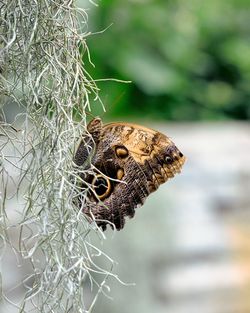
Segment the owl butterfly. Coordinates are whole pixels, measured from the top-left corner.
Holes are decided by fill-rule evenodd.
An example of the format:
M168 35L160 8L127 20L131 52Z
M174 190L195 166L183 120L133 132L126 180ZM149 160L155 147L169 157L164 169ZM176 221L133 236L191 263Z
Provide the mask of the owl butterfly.
M126 123L112 123L103 125L100 118L95 118L88 124L87 129L89 135L83 136L75 155L74 161L78 168L83 170L80 175L84 186L84 182L91 187L87 202L83 204L82 200L80 200L84 213L95 220L98 226L105 230L108 223L115 227L118 231L124 227L126 216L133 217L135 213L135 208L143 204L148 195L154 191L163 183L180 171L185 161L185 158L172 141L166 136L157 131L139 125ZM91 171L84 171L91 168L94 169L95 174L91 174Z

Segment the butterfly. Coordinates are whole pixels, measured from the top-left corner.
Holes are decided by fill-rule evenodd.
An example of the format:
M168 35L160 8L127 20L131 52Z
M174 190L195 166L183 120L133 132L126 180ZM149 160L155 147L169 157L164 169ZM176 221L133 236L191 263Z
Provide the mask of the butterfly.
M124 226L126 216L133 217L135 213L135 208L142 205L149 194L155 191L159 186L180 171L185 161L185 157L167 136L155 130L139 125L131 123L116 122L107 124L103 124L101 119L98 117L92 120L87 126L87 132L83 136L74 157L74 162L80 171L81 183L82 188L89 187L88 197L83 198L79 200L83 213L95 220L98 226L105 230L108 224L120 231Z

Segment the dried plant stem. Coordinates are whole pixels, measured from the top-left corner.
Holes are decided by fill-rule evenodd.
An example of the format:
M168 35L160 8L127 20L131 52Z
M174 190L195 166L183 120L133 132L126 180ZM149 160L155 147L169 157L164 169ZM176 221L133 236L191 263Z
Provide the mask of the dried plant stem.
M24 299L15 305L22 312L33 310L37 312L91 312L98 294L107 291L106 280L112 273L113 261L99 249L91 244L90 234L92 227L74 205L74 198L78 196L76 185L77 178L73 170L73 157L76 144L86 128L86 110L90 108L90 98L94 100L98 99L98 89L95 83L85 71L82 61L82 49L89 53L86 45L87 29L87 12L76 8L74 1L66 0L46 0L6 1L0 4L1 11L0 30L1 35L0 44L0 91L1 97L0 160L1 164L0 249L3 261L6 247L10 246L20 259L30 262L32 270L22 282L26 291ZM16 117L16 128L6 122L5 110L15 104L22 108L23 113ZM16 209L9 204L13 198L25 204L21 211L23 215L18 215L17 221L13 222L10 217ZM8 234L13 227L19 231L19 243L15 246ZM2 299L14 304L2 285ZM100 258L104 258L109 265L105 269L98 265ZM84 296L89 285L92 289L93 298Z

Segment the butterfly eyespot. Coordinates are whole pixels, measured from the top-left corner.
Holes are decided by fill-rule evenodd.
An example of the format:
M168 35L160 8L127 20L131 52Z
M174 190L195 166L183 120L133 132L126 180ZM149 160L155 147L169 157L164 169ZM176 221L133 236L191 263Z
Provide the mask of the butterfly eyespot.
M165 162L169 164L172 163L173 160L172 159L170 156L166 156L165 158Z
M118 169L117 174L117 179L121 180L123 178L124 174L124 170L120 169Z
M109 196L111 192L111 184L109 179L100 174L99 174L94 177L92 182L92 186L96 194L100 200L102 200Z
M128 155L129 154L127 148L123 146L118 146L115 148L115 152L117 156L117 157L122 158L126 158Z

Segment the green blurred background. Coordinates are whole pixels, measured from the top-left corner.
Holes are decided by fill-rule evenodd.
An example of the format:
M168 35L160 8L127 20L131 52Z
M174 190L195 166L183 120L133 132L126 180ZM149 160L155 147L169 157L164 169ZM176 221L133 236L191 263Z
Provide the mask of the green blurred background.
M108 117L131 116L149 117L154 119L175 120L224 120L233 119L246 120L250 119L250 29L249 25L250 7L250 0L212 0L208 1L194 0L129 0L125 1L113 0L98 1L98 6L94 6L83 0L79 0L80 6L89 7L89 31L98 33L88 37L87 41L95 68L87 62L87 54L83 55L85 66L93 78L114 78L132 81L131 85L114 82L98 82L101 97L107 110ZM94 108L94 114L100 114L101 109Z
M249 159L250 147L250 51L250 0L172 0L100 0L95 8L88 0L78 0L83 8L89 7L88 30L95 34L88 36L87 41L94 67L88 61L87 53L83 54L84 66L94 79L116 79L133 81L129 84L110 81L97 81L101 98L107 110L105 115L98 101L91 101L92 114L103 117L103 121L114 120L139 122L169 135L188 158L182 173L166 184L148 198L143 208L136 210L136 217L126 222L125 229L115 235L108 230L108 240L100 247L119 264L114 270L123 281L136 283L135 287L124 287L110 279L110 296L114 298L113 302L101 296L97 303L96 312L143 313L151 312L164 313L249 313L250 257L249 231L250 227L250 171Z

